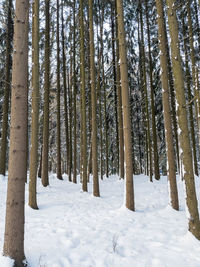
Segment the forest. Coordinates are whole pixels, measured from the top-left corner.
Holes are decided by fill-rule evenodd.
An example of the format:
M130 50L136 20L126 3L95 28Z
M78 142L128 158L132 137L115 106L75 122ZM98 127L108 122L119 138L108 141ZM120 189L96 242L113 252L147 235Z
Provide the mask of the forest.
M199 176L200 170L200 0L31 0L0 0L0 221L0 267L42 266L46 267L91 266L95 267L164 266L200 266L200 221L198 208L200 184ZM156 256L154 250L159 250Z

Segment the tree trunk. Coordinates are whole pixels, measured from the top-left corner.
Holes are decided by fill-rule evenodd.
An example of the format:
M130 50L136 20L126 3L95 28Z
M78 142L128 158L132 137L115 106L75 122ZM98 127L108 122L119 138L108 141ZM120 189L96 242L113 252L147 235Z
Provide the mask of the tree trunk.
M96 93L95 78L95 74L94 53L94 41L93 20L93 0L89 0L88 5L89 3L89 27L90 47L90 69L91 89L92 110L92 163L93 183L93 195L97 197L101 196L100 195L99 189L98 168L97 144L97 123L96 112L97 108L96 99Z
M119 141L119 175L121 179L124 179L124 143L123 124L122 103L121 89L120 78L120 73L119 54L119 49L118 32L117 13L115 12L116 30L116 50L117 64L116 83L117 89L117 93L118 99L117 97L118 103L118 123ZM116 11L116 0L115 2L115 9Z
M120 68L121 77L122 99L123 114L124 128L124 134L125 156L125 164L126 192L126 207L131 210L135 210L134 200L133 181L133 171L132 154L131 131L130 111L129 102L129 94L128 75L127 62L126 45L125 34L124 23L123 4L122 0L117 0L117 10L118 30L119 46Z
M85 62L84 43L84 25L83 6L83 0L80 0L80 58L81 56L80 61L81 67L80 65L81 71L81 103L82 103L81 107L81 111L82 131L82 147L81 151L82 155L81 154L82 164L82 189L83 191L87 191L87 137L86 118L86 105L85 86Z
M4 242L4 247L3 252L5 256L8 256L14 260L17 267L25 266L24 259L25 259L24 250L24 200L25 182L27 174L27 119L28 113L27 108L28 90L27 86L28 68L28 17L29 1L16 0L16 5L14 29L14 46L13 61L12 84L11 111L11 120L10 143L9 157L8 180L7 195L6 216Z
M148 100L147 86L146 75L146 68L145 55L144 40L143 27L144 29L143 23L143 19L142 8L141 3L139 3L140 17L141 39L141 49L142 67L142 74L141 74L143 90L144 94L145 108L145 121L146 135L146 139L147 155L147 173L149 173L151 183L153 181L152 178L152 146L151 142L150 125L150 121L149 110L148 105L149 107ZM149 170L148 172L148 168L149 166ZM149 160L149 165L148 163Z
M61 163L61 144L60 129L61 125L60 124L60 46L59 41L60 43L59 32L59 0L57 0L57 33L56 37L57 45L57 178L61 180L64 178L62 178Z
M0 174L5 175L6 171L6 163L7 145L8 125L8 115L9 109L10 91L10 81L11 71L12 65L11 67L12 61L11 54L13 37L12 30L12 17L11 13L12 7L12 0L9 0L7 5L8 11L7 25L6 42L6 56L5 77L4 97L3 102L3 109L2 130L1 146L0 155Z
M167 42L166 35L162 33L165 32L164 14L163 7L163 0L156 0L156 4L158 17L157 21L158 25L159 43L161 53L160 54L161 68L162 70L161 74L162 86L162 97L164 113L165 136L167 151L168 171L167 169L168 174L168 178L170 186L170 204L175 210L179 209L178 197L178 193L176 181L176 170L175 153L173 143L173 132L172 127L171 110L170 105L169 84L168 77L169 69L168 71L167 46Z
M49 10L50 0L45 0L45 57L44 64L45 62L44 87L44 101L43 122L43 141L42 162L42 176L41 174L42 182L43 186L48 186L49 184L48 166L49 156L49 99L50 79L50 28L50 21Z
M176 14L176 9L175 0L167 0L168 19L171 42L172 64L173 69L175 89L176 91L177 109L178 123L180 130L179 138L180 142L180 146L182 151L181 156L183 167L183 178L185 183L186 191L186 203L190 217L189 218L189 231L198 239L200 239L200 224L199 217L197 200L196 195L194 178L192 157L192 153L190 145L188 125L187 116L186 106L186 102L184 88L184 80L183 73L181 65L181 59L179 47L178 32L178 26Z
M32 121L31 126L31 143L30 160L30 164L29 187L29 206L34 209L38 209L36 195L37 176L38 164L38 143L39 121L39 0L34 0L32 7L33 13L32 11L33 16L32 31L32 58L33 62L32 75L32 112L31 117Z
M147 30L148 40L149 58L149 66L150 80L151 98L151 111L152 123L153 141L153 146L154 164L154 171L155 179L158 180L160 179L159 162L158 157L157 138L156 122L155 113L155 105L154 94L153 75L152 77L153 71L152 59L151 50L150 30L149 21L149 16L148 11L149 13L148 7L147 0L145 0L145 10L146 16Z

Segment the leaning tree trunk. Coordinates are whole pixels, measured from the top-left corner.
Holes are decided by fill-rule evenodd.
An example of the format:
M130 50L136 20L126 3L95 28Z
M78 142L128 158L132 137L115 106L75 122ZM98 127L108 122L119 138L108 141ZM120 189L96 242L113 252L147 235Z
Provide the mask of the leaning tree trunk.
M177 109L178 123L180 130L179 138L180 142L180 146L182 151L181 158L183 166L183 178L185 183L186 193L186 204L188 209L189 215L189 231L198 239L200 239L200 225L197 201L195 187L193 167L192 157L192 153L190 145L189 133L188 126L186 106L186 102L184 88L184 80L182 68L181 63L181 59L179 46L178 31L178 26L176 14L176 9L175 0L167 0L168 19L171 42L172 65L173 69L175 90L176 90Z
M11 110L11 120L10 143L9 157L8 180L7 196L5 229L4 242L4 247L3 251L4 255L8 256L14 260L17 267L25 266L24 259L25 259L24 250L24 222L25 182L27 174L27 132L28 134L27 121L28 111L27 98L28 90L27 86L28 68L28 17L29 1L16 0L16 5L14 29L14 45L13 62L12 85Z
M121 77L122 99L123 114L124 128L124 134L125 156L125 165L126 193L126 207L131 210L135 210L134 200L133 181L133 170L132 153L131 130L130 110L129 103L129 95L128 74L127 63L126 44L124 24L123 4L122 0L117 0L117 11L118 29L119 47L120 65Z
M10 85L11 67L12 61L11 54L13 37L12 30L12 17L11 13L12 7L12 0L9 0L7 8L8 8L7 28L6 41L6 64L5 69L6 67L5 74L5 86L4 90L3 109L2 132L1 144L0 157L0 174L5 175L6 169L6 163L7 145L8 125L8 115L9 109L10 89Z

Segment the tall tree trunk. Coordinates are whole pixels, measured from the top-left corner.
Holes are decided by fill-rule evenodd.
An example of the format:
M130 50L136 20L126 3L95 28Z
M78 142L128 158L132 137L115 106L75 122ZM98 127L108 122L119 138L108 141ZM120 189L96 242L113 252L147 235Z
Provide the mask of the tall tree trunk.
M31 126L31 143L30 160L30 164L29 187L29 206L34 209L38 209L36 195L37 174L38 166L38 143L39 121L39 0L34 0L32 7L33 13L32 11L33 16L32 31L32 58L33 62L32 75L32 112L31 117L32 121Z
M143 28L144 28L143 24L143 20L142 7L141 3L139 3L140 17L141 38L141 49L142 67L142 77L144 97L145 105L145 120L146 134L146 138L147 142L146 142L148 150L147 155L147 165L149 160L149 172L150 180L152 183L152 146L151 142L150 125L150 121L149 110L148 105L149 107L148 100L147 86L146 73L146 67L145 56L144 39ZM147 172L148 174L148 169Z
M68 173L69 155L69 137L68 120L68 110L67 93L67 85L66 74L67 76L66 69L66 62L65 45L65 40L64 27L64 23L63 8L64 2L63 0L62 9L62 48L63 66L63 78L64 96L64 112L65 128L66 146L66 166L65 170L67 174Z
M120 73L119 54L119 50L118 31L117 13L116 8L116 0L115 1L115 15L116 33L116 59L117 63L116 82L117 89L118 111L118 119L119 145L119 174L120 178L124 179L124 142L123 127L123 123L122 104L121 90L120 77Z
M12 17L11 13L12 9L12 0L9 0L7 6L8 14L7 19L7 23L6 44L6 56L5 77L4 97L3 102L3 110L2 131L1 145L0 156L0 174L5 175L6 169L6 163L7 145L8 125L8 115L9 109L10 91L10 86L11 67L12 61L11 54L13 37L12 30Z
M200 119L198 113L198 105L197 107L198 99L198 93L195 86L196 84L196 80L195 59L194 42L193 33L192 22L191 13L191 9L190 4L191 6L191 0L187 0L187 10L188 24L189 38L190 52L192 67L192 80L194 96L196 97L196 101L194 101L195 110L196 114L196 119L198 124L200 125ZM196 152L196 147L194 147L195 145L193 147L194 172L198 177L198 170ZM193 145L196 139L193 139ZM199 134L199 141L200 139L200 132Z
M158 180L160 179L159 162L158 157L157 138L156 122L155 115L155 105L154 94L153 75L152 77L153 71L152 59L151 50L150 30L149 21L149 16L148 11L149 13L148 7L147 0L145 0L145 10L146 16L147 30L148 40L149 58L149 68L150 80L151 98L151 107L152 123L153 141L153 146L154 164L154 171L155 179Z
M96 99L96 95L95 74L94 53L94 41L93 20L93 0L89 0L88 2L89 6L89 27L90 47L90 70L91 86L91 90L92 110L92 163L93 183L93 195L97 197L101 196L100 195L99 189L98 168L97 144L97 123L96 112L97 108Z
M166 35L162 33L165 31L164 13L163 8L163 0L156 0L156 4L158 16L157 18L159 39L159 44L161 53L160 54L161 67L162 71L161 73L162 87L163 87L162 92L162 97L164 113L165 136L167 150L168 172L168 178L170 186L170 203L175 210L179 209L178 197L178 193L176 179L176 170L175 153L173 143L173 134L172 125L171 112L170 103L169 84L168 77L169 69L168 71L167 46L167 42Z
M126 207L131 210L135 210L134 200L133 179L133 171L132 154L131 131L130 109L129 104L129 95L128 74L127 63L126 44L124 24L123 4L122 0L117 0L117 9L118 31L119 45L120 67L121 78L122 96L123 117L124 125L124 134L125 156L125 166L126 189Z
M76 183L77 181L77 142L77 135L76 131L77 119L77 114L76 101L77 95L76 76L76 37L76 33L75 26L76 28L75 17L75 7L76 1L74 0L73 3L73 100L74 98L73 105L74 105L73 108L74 117L73 130L74 140L73 147L74 155L73 153L74 158L73 163L73 182Z
M60 124L60 47L59 28L59 0L57 0L57 33L56 37L57 45L57 178L61 180L64 178L62 178L61 163L61 144L60 129L61 125Z
M49 98L50 78L50 27L50 19L49 12L50 0L45 0L45 60L45 64L44 85L44 101L43 122L43 141L42 162L42 177L41 175L43 187L49 185L48 165L49 159L49 130Z
M83 6L83 0L80 0L80 58L81 56L80 61L81 67L80 65L81 75L81 103L82 103L81 107L81 111L82 131L82 147L81 151L82 155L81 154L82 164L82 189L83 191L87 191L87 137L86 118L86 104L85 85L85 63L84 44L84 25Z
M13 61L12 84L11 111L11 120L10 143L9 157L8 180L7 194L6 215L4 242L4 247L3 251L4 255L8 256L14 260L17 267L25 266L24 259L25 259L24 250L24 220L25 182L27 174L27 127L27 119L28 113L27 108L28 90L27 86L28 68L28 17L29 1L16 0L16 4L14 30L14 46Z
M185 63L185 68L186 80L188 99L190 124L190 132L192 144L193 159L195 174L198 175L197 161L196 150L196 145L195 134L194 123L193 104L193 100L190 83L191 78L190 74L189 63L189 59L187 46L186 33L186 27L183 15L182 18L183 31L184 41L184 45Z
M172 68L173 66L174 82L176 91L177 109L178 123L180 130L179 138L180 142L180 146L182 151L181 158L184 170L183 171L183 178L185 183L186 191L186 203L190 217L189 218L189 231L198 239L200 239L200 224L199 217L197 199L196 197L195 186L193 169L192 154L190 144L187 118L186 103L184 88L184 80L182 68L181 63L181 59L179 47L178 32L178 26L176 14L176 9L175 0L167 0L167 8L169 28L171 40Z
M111 24L112 42L112 56L113 74L113 81L114 99L114 104L115 116L116 142L116 156L115 154L116 162L116 166L117 174L119 174L119 141L118 122L118 107L117 103L118 103L117 89L116 82L117 84L116 66L116 60L115 41L115 26L114 15L115 1L114 1L112 2L111 3Z

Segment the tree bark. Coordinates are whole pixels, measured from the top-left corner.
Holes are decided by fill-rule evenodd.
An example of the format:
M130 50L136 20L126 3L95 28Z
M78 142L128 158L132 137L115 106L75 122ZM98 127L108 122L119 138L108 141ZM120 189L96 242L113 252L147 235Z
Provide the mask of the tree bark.
M193 167L192 157L192 153L190 145L188 125L187 116L186 106L186 102L184 88L184 80L183 73L181 65L181 59L179 46L178 33L178 26L176 14L176 9L175 0L167 0L168 19L171 42L172 65L174 77L174 83L176 92L177 108L178 123L180 130L179 138L180 142L180 146L182 151L181 156L183 167L183 178L185 183L186 193L186 203L190 217L188 218L189 222L189 231L198 239L200 239L200 225L197 201L195 187Z
M131 210L135 210L134 200L133 181L133 171L132 154L131 131L130 109L129 104L129 94L128 75L127 62L126 45L125 34L124 23L123 4L122 0L117 0L117 10L118 30L119 46L120 68L121 77L122 99L123 116L124 126L124 134L125 156L125 165L126 193L126 207Z
M48 176L49 160L49 131L49 99L50 79L50 19L49 10L50 0L45 0L45 62L44 93L44 101L43 122L43 141L42 162L42 183L45 187L49 185L49 174Z
M1 146L0 155L0 174L5 175L6 171L6 162L7 146L8 126L8 115L9 109L10 91L10 81L11 71L12 65L11 67L12 61L11 55L12 49L13 34L12 31L12 17L11 13L12 9L12 0L9 0L7 5L8 11L7 23L6 44L6 56L5 77L4 97L3 102L3 109L2 130Z
M91 86L91 90L92 110L92 163L93 183L93 195L97 197L101 196L100 195L99 189L98 168L97 144L97 123L96 112L97 108L96 97L95 73L94 54L94 41L93 20L93 0L89 0L88 2L89 6L89 28L90 48L90 70Z
M162 87L162 98L164 113L165 136L167 151L168 171L167 169L168 174L168 178L170 186L170 204L175 210L179 209L178 197L178 193L176 179L176 170L175 153L173 143L173 136L172 123L170 103L169 87L168 74L169 73L168 66L168 62L167 55L168 57L167 48L167 42L166 35L162 33L165 32L164 14L163 7L163 0L156 0L156 4L158 17L157 16L159 45L161 53L160 54L161 67L162 71L161 73Z
M6 213L5 231L4 240L4 247L3 252L5 256L8 256L14 260L17 267L21 267L26 265L24 261L25 257L24 252L24 200L25 182L27 174L27 127L27 120L28 112L27 108L28 90L27 86L28 68L28 17L29 1L16 0L15 11L14 34L14 45L13 62L12 83L11 110L11 120L10 143L9 157L8 180L7 194Z

